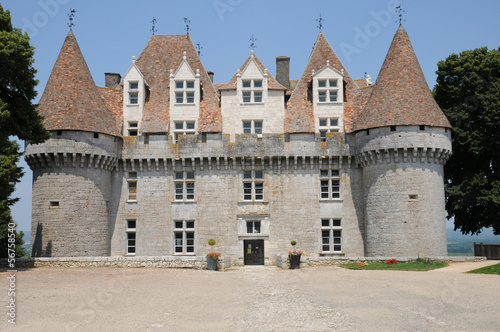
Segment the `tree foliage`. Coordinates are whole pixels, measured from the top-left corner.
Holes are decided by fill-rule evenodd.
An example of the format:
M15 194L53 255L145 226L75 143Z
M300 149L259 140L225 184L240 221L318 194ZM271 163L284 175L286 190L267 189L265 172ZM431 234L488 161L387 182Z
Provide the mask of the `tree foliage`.
M50 136L43 126L42 119L37 112L36 107L32 102L37 94L35 87L38 83L35 77L36 71L33 67L34 48L30 45L28 35L20 30L12 26L10 12L3 9L0 4L0 257L7 257L7 250L8 226L13 220L9 209L18 199L10 198L15 188L15 184L19 182L23 174L22 169L16 164L20 156L19 145L10 139L15 136L22 140L27 140L37 143L42 142ZM22 247L22 234L16 234L16 251L18 256L23 254Z
M445 167L446 206L448 218L455 217L455 228L466 234L480 234L482 227L493 227L494 234L500 234L500 48L491 50L484 47L451 55L446 60L438 62L437 81L433 91L435 99L447 116L453 128L452 143L453 153Z

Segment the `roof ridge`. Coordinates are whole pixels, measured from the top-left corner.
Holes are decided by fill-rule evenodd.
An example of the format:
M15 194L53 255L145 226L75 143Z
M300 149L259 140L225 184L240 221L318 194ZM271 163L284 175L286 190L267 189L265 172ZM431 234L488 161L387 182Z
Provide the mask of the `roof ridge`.
M286 90L288 89L278 82L267 68L258 57L253 50L252 50L250 55L248 57L240 67L237 73L233 75L229 82L220 87L219 90L232 90L237 88L236 83L238 72L242 72L248 67L250 60L254 59L256 63L259 70L264 74L264 69L268 70L267 71L268 77L268 89L275 90Z
M352 131L395 125L425 125L443 127L451 127L446 117L434 99L429 88L412 46L408 34L401 23L394 36L370 97L366 104L365 108L353 126Z

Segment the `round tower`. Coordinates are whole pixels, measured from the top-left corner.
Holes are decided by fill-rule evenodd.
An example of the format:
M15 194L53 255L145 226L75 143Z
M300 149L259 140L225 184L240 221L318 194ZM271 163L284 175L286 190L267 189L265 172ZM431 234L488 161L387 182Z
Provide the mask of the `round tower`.
M415 257L420 253L431 256L447 256L447 249L445 223L445 204L443 167L451 153L451 135L449 122L431 95L406 31L400 26L393 40L375 85L363 112L356 121L354 129L356 141L356 159L362 168L365 232L365 256L402 256Z
M25 158L33 172L32 219L32 257L110 256L110 225L111 177L112 171L117 163L115 138L108 135L74 131L57 131L52 138L42 144L29 145L26 150Z
M117 162L120 141L120 122L114 112L121 99L121 88L97 88L71 29L64 42L39 104L39 112L44 118L44 127L52 133L52 137L42 144L28 145L25 152L25 159L33 171L32 232L31 244L33 257L96 256L110 256L110 227L109 206L112 198L111 185L111 174Z

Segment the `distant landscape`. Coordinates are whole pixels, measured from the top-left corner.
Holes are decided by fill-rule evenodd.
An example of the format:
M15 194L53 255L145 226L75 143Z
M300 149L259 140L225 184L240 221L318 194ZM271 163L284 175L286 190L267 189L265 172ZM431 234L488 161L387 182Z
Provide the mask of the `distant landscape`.
M455 231L451 228L447 228L447 240L448 256L474 256L473 246L474 242L478 243L491 244L500 244L500 236L495 236L492 230L489 229L483 230L481 234L477 235L463 235L459 232ZM24 239L25 243L23 247L28 255L29 256L30 251L31 231L24 231Z
M452 229L447 229L447 238L448 256L474 256L474 242L478 243L489 244L500 244L500 236L494 235L492 229L486 229L482 231L479 235L463 235L459 232Z

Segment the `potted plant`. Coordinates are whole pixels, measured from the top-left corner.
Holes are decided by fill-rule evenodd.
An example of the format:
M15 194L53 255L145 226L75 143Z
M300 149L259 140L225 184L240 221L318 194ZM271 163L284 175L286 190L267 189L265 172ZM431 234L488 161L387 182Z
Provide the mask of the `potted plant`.
M219 257L220 259L221 253L213 252L213 247L216 243L217 242L213 239L208 240L208 244L212 247L211 252L210 252L206 255L207 263L207 269L212 271L216 271L217 269L217 264Z
M297 243L294 239L293 241L292 239L291 244L294 248L294 250L293 251L289 251L289 260L290 264L289 269L296 269L300 268L300 259L303 252L299 250L295 250L295 246Z

